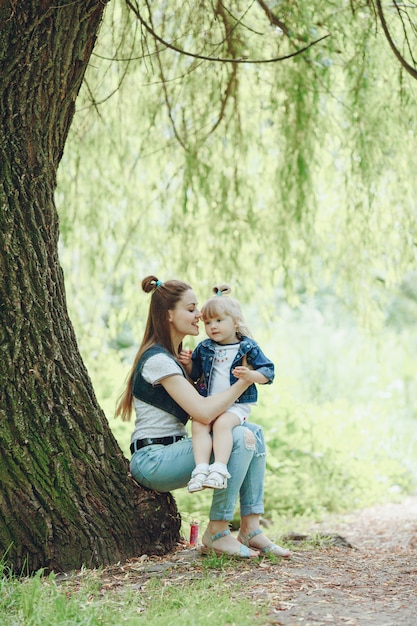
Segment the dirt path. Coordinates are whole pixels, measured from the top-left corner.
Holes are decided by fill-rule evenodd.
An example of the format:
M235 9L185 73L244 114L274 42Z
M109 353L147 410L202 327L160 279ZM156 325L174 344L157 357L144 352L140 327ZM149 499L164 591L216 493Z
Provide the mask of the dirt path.
M327 624L361 626L417 626L417 497L411 497L398 504L388 504L367 509L358 513L327 521L313 529L324 534L337 533L351 544L352 548L335 546L306 552L298 552L290 562L280 569L284 579L281 585L281 593L276 606L276 624L315 626Z
M236 589L236 599L244 588L246 597L250 593L253 602L268 609L268 617L263 626L277 625L290 626L319 626L331 624L337 626L417 626L417 496L406 499L398 504L388 504L374 507L342 517L333 517L311 529L312 536L340 535L345 541L335 539L335 543L320 542L313 548L296 544L294 556L289 561L264 559L249 562L229 560L220 570L227 573L227 580L232 592ZM184 585L185 579L194 580L204 575L201 565L201 557L195 549L180 546L175 554L164 557L140 557L118 567L107 568L101 572L103 589L116 588L129 582L139 589L151 578L157 576L172 584Z

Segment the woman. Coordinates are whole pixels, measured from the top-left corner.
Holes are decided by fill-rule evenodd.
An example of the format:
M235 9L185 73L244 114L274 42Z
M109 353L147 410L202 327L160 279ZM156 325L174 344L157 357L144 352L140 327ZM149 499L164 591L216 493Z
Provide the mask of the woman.
M201 314L197 307L197 300L191 287L182 281L172 280L163 283L154 276L149 276L142 281L142 289L147 293L152 292L150 307L144 336L125 388L115 412L127 421L134 405L136 418L131 447L132 457L130 467L132 475L139 484L162 493L186 486L194 467L192 444L185 425L189 417L203 424L210 424L232 404L251 384L239 378L239 367L232 372L238 380L223 392L207 397L202 397L188 380L178 358L186 335L198 336ZM264 535L259 526L260 516L263 512L263 493L265 469L265 446L262 429L258 426L249 424L233 428L233 447L229 463L231 478L224 490L214 490L208 526L202 538L203 551L245 558L257 557L262 552L288 558L290 552L274 544ZM228 527L239 496L240 498L241 527L237 539L232 536Z

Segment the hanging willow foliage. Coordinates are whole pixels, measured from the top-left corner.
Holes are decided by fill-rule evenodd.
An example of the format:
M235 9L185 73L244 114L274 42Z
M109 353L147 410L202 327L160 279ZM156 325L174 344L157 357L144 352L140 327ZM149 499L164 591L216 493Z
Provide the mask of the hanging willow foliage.
M415 263L416 213L414 170L417 83L413 80L414 3L383 2L275 1L129 1L109 7L78 104L78 110L61 167L57 200L60 208L63 264L72 270L66 281L76 318L96 326L97 311L106 311L105 324L121 326L137 311L136 294L142 276L152 271L163 278L179 276L192 282L203 300L214 280L226 280L239 286L239 297L284 286L288 298L300 288L314 290L329 284L343 292L348 285L352 298L367 296L376 278L390 285ZM76 294L91 289L92 282L103 301L80 306Z

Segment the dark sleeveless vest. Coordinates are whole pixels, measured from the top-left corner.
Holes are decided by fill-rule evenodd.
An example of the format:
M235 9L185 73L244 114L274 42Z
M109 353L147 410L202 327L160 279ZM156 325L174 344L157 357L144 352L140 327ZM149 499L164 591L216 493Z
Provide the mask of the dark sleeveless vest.
M154 355L159 353L168 356L178 364L174 357L160 344L156 344L145 351L140 358L136 367L133 379L133 395L140 400L146 403L161 409L174 416L178 419L185 425L189 418L188 414L175 402L162 385L154 386L143 378L142 372L144 365L149 358Z

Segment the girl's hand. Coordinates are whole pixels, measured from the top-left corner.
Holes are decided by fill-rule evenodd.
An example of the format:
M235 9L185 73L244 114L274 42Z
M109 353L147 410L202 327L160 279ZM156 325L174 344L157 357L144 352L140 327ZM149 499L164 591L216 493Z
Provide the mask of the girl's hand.
M192 350L188 350L182 349L179 354L178 356L178 360L182 365L186 366L190 364L191 362Z

